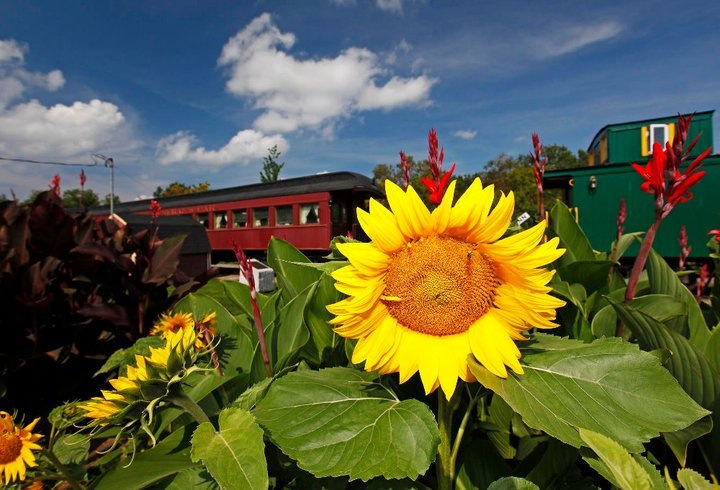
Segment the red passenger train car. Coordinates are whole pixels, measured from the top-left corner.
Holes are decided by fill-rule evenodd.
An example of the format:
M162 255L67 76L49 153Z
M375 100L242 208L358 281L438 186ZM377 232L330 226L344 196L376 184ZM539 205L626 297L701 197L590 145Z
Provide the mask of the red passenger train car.
M213 260L222 260L235 257L231 253L234 244L238 245L250 255L263 255L272 236L291 242L298 249L313 254L328 251L331 239L336 236L352 234L355 238L362 238L362 231L357 222L356 207L367 209L368 199L385 197L383 191L368 177L352 172L335 172L282 180L271 183L261 183L156 199L162 207L161 215L172 216L189 216L205 225L213 253ZM113 211L121 217L125 214L149 214L150 199L116 204ZM110 209L106 206L95 210L96 215L107 215Z

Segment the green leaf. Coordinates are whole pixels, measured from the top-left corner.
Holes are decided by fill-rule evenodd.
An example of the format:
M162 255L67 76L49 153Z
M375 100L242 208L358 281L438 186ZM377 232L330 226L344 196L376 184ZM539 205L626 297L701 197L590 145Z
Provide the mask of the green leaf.
M274 327L266 332L266 337L271 365L274 371L281 369L294 361L296 355L310 339L310 334L304 320L304 312L308 296L312 287L312 285L287 302L278 313Z
M184 297L176 305L173 311L189 312L197 319L201 319L210 312L216 312L216 335L221 339L217 349L223 371L230 369L233 373L237 368L249 373L254 346L251 340L251 333L228 310L222 303L223 299L218 297L213 297L197 292Z
M53 451L62 464L67 464L76 463L81 464L86 462L90 446L90 440L87 436L77 433L67 433L60 437L55 443L53 447Z
M720 326L716 326L713 330L709 338L704 350L704 354L709 363L712 365L716 372L720 372Z
M611 245L611 249L616 246L614 257L615 260L619 260L623 256L626 251L633 243L641 241L644 232L634 232L621 235L619 240Z
M313 286L309 294L307 303L304 315L305 321L311 333L311 338L316 349L320 360L325 359L335 348L340 341L337 335L333 331L328 321L334 317L327 309L327 305L340 301L343 295L337 291L334 286L334 280L328 275L324 274Z
M550 213L551 217L551 225L553 233L560 238L560 247L567 250L558 261L558 265L566 265L577 260L595 260L595 254L589 241L584 233L564 203L558 201L552 208Z
M504 477L495 481L488 486L486 490L541 490L538 486L532 482L523 478L515 477Z
M198 426L192 438L192 460L196 462L201 460L214 479L224 488L267 489L269 484L267 465L264 452L263 432L249 412L235 407L221 411L219 418L219 432L216 431L210 422L204 422Z
M710 408L720 396L720 374L715 371L699 350L685 337L671 330L653 318L641 312L617 302L611 301L620 320L634 333L640 346L645 350L666 349L672 354L665 366L680 383L687 393L697 402L704 407Z
M512 473L511 469L505 459L501 457L489 441L478 438L468 440L464 445L460 454L455 486L456 490L470 490L485 489L494 481Z
M709 433L713 427L712 416L706 416L686 428L673 432L662 434L663 438L674 454L682 466L686 466L687 451L689 443Z
M533 468L527 475L527 479L531 480L541 488L550 488L552 483L559 479L564 475L577 459L578 453L576 449L561 442L556 439L550 439L547 444L541 458Z
M509 374L505 379L497 377L471 358L468 363L471 371L483 385L497 393L517 412L522 416L525 423L575 447L583 445L577 431L580 427L612 437L633 452L642 452L644 443L663 432L670 432L684 428L709 413L694 403L653 355L638 350L636 345L626 343L617 338L597 340L590 344L555 337L550 335L536 334L533 340L522 347L524 375ZM565 344L565 349L558 349L559 344Z
M375 375L348 368L332 368L319 371L305 371L292 373L275 381L262 401L258 403L255 413L258 420L269 432L272 439L284 453L296 460L299 466L318 477L331 476L349 476L351 480L360 479L366 481L378 476L386 478L415 478L425 472L435 458L439 437L438 429L433 414L426 405L416 400L399 401L381 385L372 382Z
M488 438L493 444L497 452L505 459L511 459L515 457L517 452L511 441L511 430L512 418L515 413L509 405L499 396L494 396L488 409L489 421L495 426L486 432Z
M212 478L205 468L200 467L182 471L173 476L167 478L158 484L153 486L151 490L185 490L189 489L198 490L220 490L219 485Z
M614 264L613 262L596 260L578 260L557 269L557 273L562 280L572 284L575 283L582 284L586 291L592 292L607 289L609 273Z
M193 463L190 458L190 439L192 432L192 427L186 426L175 431L152 448L137 454L134 458L131 465L127 466L120 464L101 475L93 488L97 490L114 490L121 488L125 490L142 489L150 485L178 472L197 467L198 463Z
M658 255L655 251L651 250L646 266L651 289L653 293L670 295L687 306L688 312L687 324L689 329L689 336L691 343L701 351L704 350L710 336L710 332L706 324L701 310L694 296L689 290L678 278L676 274L665 261L662 257Z
M276 281L285 301L290 301L318 279L323 272L304 266L304 264L311 264L310 260L290 243L274 237L272 237L268 245L268 265L274 269L276 276Z
M660 294L650 294L634 298L631 303L632 307L649 315L661 322L667 322L675 318L685 315L687 310L685 304L676 300L671 296ZM593 333L597 339L602 336L610 337L615 335L617 324L617 315L613 306L609 304L604 307L593 317L592 324Z
M705 479L702 475L691 469L683 468L678 471L677 476L679 483L687 490L713 490L717 488L717 486Z
M135 355L149 355L151 347L161 347L164 343L164 339L160 336L154 336L143 337L139 339L131 346L126 349L120 349L114 352L97 372L93 376L106 373L120 368L121 366L135 363Z
M614 485L624 490L652 490L651 478L641 465L632 457L622 445L608 437L598 433L580 428L579 434L584 443L593 450L598 459L594 459L589 456L583 456L583 459Z

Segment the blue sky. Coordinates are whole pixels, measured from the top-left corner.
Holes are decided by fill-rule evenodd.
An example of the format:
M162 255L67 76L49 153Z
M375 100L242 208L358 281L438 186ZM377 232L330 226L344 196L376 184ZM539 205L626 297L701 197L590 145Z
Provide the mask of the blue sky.
M425 0L119 1L3 2L0 6L0 156L77 163L92 163L91 154L100 153L115 159L115 191L124 200L151 195L155 188L176 181L192 184L208 180L214 189L258 181L263 157L274 143L282 150L283 178L337 170L352 170L369 175L377 163L397 163L400 149L420 160L427 155L426 134L436 127L447 165L457 161L457 174L474 173L500 153L518 154L530 151L530 132L538 132L545 144L563 144L572 150L585 149L599 128L610 123L720 108L720 1L692 0L681 3L647 0L629 2ZM79 168L0 162L0 193L26 198L31 189L44 189L55 173L61 174L64 189L76 187ZM88 185L102 197L110 191L110 172L101 165L86 169ZM715 118L715 141L720 141L718 122Z

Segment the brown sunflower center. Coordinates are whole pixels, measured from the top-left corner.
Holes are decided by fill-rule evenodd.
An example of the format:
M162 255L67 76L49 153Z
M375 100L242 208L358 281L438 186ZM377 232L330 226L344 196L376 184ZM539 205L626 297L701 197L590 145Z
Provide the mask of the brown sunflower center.
M0 430L0 464L6 464L15 461L20 456L22 448L22 441L18 435L13 431L5 430Z
M432 236L409 244L393 256L385 278L386 287L382 298L392 316L405 326L415 331L436 336L450 335L464 332L491 307L499 281L496 277L492 262L475 248L474 244L447 237Z

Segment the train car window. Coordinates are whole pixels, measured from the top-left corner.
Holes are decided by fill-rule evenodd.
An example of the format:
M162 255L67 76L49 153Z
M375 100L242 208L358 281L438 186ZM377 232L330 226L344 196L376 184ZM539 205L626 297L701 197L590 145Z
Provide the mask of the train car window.
M214 228L217 229L222 228L226 228L227 226L227 220L226 213L224 212L219 212L217 213L213 213L214 221Z
M293 224L293 220L292 205L287 205L285 206L279 206L275 207L275 224L278 226L285 226Z
M209 220L209 214L207 213L198 213L197 216L196 220L202 224L205 228L209 228L210 221Z
M310 203L306 204L300 204L300 224L315 224L319 222L318 211L319 207L319 203Z
M345 206L344 200L343 202L333 202L332 204L331 211L332 223L338 224L347 223L347 210Z
M268 226L268 207L258 208L253 209L254 226Z
M244 210L233 210L232 213L233 227L247 227L247 211L243 209Z

